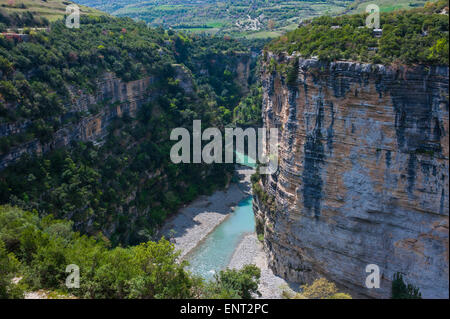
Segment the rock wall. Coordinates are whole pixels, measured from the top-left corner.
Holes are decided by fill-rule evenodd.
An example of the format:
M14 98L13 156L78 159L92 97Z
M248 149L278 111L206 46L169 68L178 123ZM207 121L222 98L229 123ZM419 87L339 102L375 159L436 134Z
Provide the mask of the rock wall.
M241 92L243 95L248 94L249 90L249 79L251 78L252 64L256 59L253 57L249 57L246 55L243 55L239 56L239 61L237 64L236 70L234 70L234 71L236 75L236 79L235 80L241 88Z
M254 208L259 227L265 231L265 247L271 267L275 273L289 280L302 283L311 283L316 277L325 276L356 297L390 298L391 280L396 272L403 272L405 281L419 287L424 298L448 298L449 259L448 236L449 206L449 136L448 67L391 67L350 62L327 63L311 59L299 59L297 65L293 62L296 56L275 56L269 53L265 59L262 77L263 89L263 119L265 127L277 127L279 131L279 168L277 172L262 179L263 188L273 202L269 204L256 197ZM366 289L366 267L369 263L379 265L381 277L381 288ZM296 68L294 80L287 80L285 69ZM268 62L274 58L278 71Z
M72 103L65 107L69 110L64 116L70 116L73 114L81 112L88 115L80 120L77 124L70 124L55 132L53 139L48 143L41 143L37 138L13 149L6 154L1 154L0 161L0 170L15 162L25 153L32 154L41 154L53 149L65 146L76 140L85 141L100 141L107 133L107 128L112 119L127 113L131 116L134 116L139 106L147 101L152 97L149 91L150 85L154 82L154 77L148 76L136 81L124 82L111 73L106 73L98 82L96 94L88 94L80 90L72 89ZM24 131L31 124L31 120L23 123L5 123L0 126L0 137ZM105 104L95 115L89 111L91 107L98 104Z

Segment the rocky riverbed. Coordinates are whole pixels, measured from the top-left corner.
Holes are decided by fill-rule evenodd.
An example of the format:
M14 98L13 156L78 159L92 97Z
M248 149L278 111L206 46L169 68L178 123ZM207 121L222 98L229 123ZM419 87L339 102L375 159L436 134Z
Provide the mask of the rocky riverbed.
M261 269L261 275L259 289L258 289L261 294L260 298L267 299L281 299L283 291L287 292L291 295L295 292L299 291L298 285L285 281L282 277L276 276L268 266L266 254L263 249L263 245L258 239L256 233L252 233L245 236L241 241L239 245L236 249L230 262L228 267L239 269L248 264L254 264Z
M231 184L226 190L216 192L209 196L203 196L182 209L165 224L160 233L167 238L171 238L175 245L175 248L181 252L180 258L183 259L191 252L212 232L229 217L231 212L233 212L239 202L252 194L251 187L250 177L254 172L254 170L246 167L239 166L236 171L239 182ZM240 269L247 264L254 264L261 269L261 274L259 290L261 294L261 298L266 298L273 299L282 298L282 293L286 290L291 292L298 291L298 286L290 283L275 275L269 267L262 243L257 238L256 233L249 233L243 237L234 252L228 267Z
M232 183L227 189L215 192L209 196L202 196L187 206L181 209L176 215L169 219L163 227L160 233L167 238L171 238L175 245L175 248L181 252L180 258L182 259L198 245L210 233L227 218L241 200L251 195L251 189L250 176L254 173L253 169L241 166L238 166L235 173L238 178L238 183Z

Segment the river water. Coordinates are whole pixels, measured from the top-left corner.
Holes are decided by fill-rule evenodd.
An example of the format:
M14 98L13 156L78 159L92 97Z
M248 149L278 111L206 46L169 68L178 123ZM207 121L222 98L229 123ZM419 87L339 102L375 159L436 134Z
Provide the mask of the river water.
M236 155L236 162L248 167L255 168L256 168L256 162L249 157L249 156L236 151L235 153Z
M255 231L255 223L252 205L252 196L249 196L238 204L234 212L230 213L230 216L205 238L186 258L190 263L189 270L194 273L208 279L213 277L214 273L226 268L230 261L234 252L242 238L247 234Z
M234 212L230 213L229 217L212 231L193 251L186 256L186 260L190 262L189 270L193 273L208 279L213 277L214 273L226 268L231 260L233 253L238 246L242 238L247 234L255 231L255 223L252 205L252 195L239 202ZM247 155L236 152L237 161L243 165L248 167L255 168L256 164L251 161Z

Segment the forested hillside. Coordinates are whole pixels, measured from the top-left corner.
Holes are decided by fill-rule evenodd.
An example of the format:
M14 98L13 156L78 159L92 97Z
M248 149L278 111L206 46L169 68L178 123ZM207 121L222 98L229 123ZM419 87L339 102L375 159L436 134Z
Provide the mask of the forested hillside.
M380 14L380 25L382 32L381 36L376 36L371 29L365 27L366 14L345 15L333 18L326 16L320 17L304 23L301 27L275 40L268 45L267 49L276 53L287 52L291 55L294 51L305 57L316 57L325 61L346 60L387 64L398 63L410 64L419 63L448 65L449 39L448 0L441 0L437 2L429 2L422 8L407 10L400 10Z
M250 51L251 45L226 38L192 37L170 31L149 28L144 24L125 19L102 17L82 17L81 29L67 29L62 22L52 23L50 31L33 31L27 41L0 37L0 137L2 169L0 173L0 202L18 205L23 208L72 220L76 229L92 234L102 233L111 239L113 245L137 243L150 239L157 226L184 203L191 201L200 194L222 187L229 181L232 167L225 165L175 165L170 162L169 151L172 143L169 138L171 129L177 127L191 127L193 119L202 119L203 127L222 127L233 122L233 114L239 114L240 121L247 120L260 113L256 106L243 104L236 109L240 100L248 94L258 94L258 90L250 87L255 81L250 74L256 63Z
M251 264L239 271L229 270L220 272L215 279L208 282L192 275L184 269L186 262L177 263L177 254L172 244L163 239L158 242L147 242L133 247L125 248L119 247L112 249L111 244L106 238L81 236L72 230L73 222L58 220L50 216L40 219L37 214L6 206L0 206L0 299L11 298L23 298L25 292L40 289L48 291L47 298L139 298L143 299L154 298L251 298L257 291L260 274L260 270ZM79 266L81 279L79 289L68 289L66 285L66 265L75 264Z

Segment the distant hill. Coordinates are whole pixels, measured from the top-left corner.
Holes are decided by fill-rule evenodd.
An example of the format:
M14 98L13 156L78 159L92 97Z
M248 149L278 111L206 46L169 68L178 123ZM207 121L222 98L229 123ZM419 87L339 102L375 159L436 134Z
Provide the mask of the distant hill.
M0 0L0 14L11 16L18 14L19 16L31 14L35 19L43 18L43 20L53 21L62 18L65 14L67 5L73 4L73 1L61 0ZM98 15L105 15L105 13L95 9L84 6L80 6L81 14Z
M399 9L407 9L424 6L426 0L276 0L146 0L74 0L77 2L109 13L118 16L126 16L143 20L154 26L170 27L196 33L201 32L209 33L228 34L238 37L244 36L250 38L274 38L288 31L295 29L302 20L323 15L335 15L364 12L368 3L378 4L381 12L387 12Z
M326 14L335 15L345 10L352 0L250 0L157 0L149 1L127 0L76 0L76 2L99 9L117 16L126 16L143 20L155 26L160 25L193 32L228 34L239 37L244 36L251 38L259 38L276 37L288 30L295 29L302 19L313 17Z

